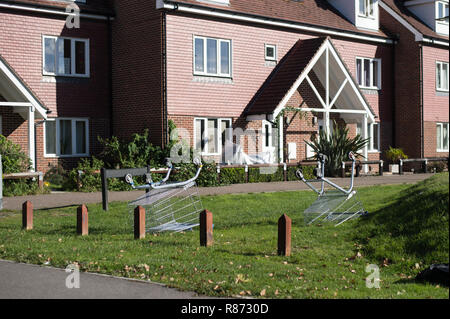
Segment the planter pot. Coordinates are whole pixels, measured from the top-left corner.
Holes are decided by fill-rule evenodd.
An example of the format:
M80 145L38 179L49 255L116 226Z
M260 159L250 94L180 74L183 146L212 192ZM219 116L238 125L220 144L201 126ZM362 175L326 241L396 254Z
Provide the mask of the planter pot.
M389 172L393 173L394 174L399 174L400 172L400 167L399 169L400 165L398 164L390 164L389 167Z

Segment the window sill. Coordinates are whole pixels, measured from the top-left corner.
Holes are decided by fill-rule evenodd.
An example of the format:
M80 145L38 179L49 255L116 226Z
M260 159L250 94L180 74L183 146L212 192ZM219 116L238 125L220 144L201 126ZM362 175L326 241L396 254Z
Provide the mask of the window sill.
M435 152L440 153L447 153L450 151L448 150L438 150Z
M211 76L199 75L194 75L193 80L193 82L204 83L208 83L227 84L233 84L233 79L230 77Z
M378 150L369 150L368 153L371 154L381 154L382 152Z

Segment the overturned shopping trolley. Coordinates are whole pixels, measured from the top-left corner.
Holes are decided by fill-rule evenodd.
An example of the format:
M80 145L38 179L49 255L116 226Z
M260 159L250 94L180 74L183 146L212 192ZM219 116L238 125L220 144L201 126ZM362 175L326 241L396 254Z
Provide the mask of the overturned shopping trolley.
M354 177L356 156L351 152L348 156L352 162L351 175L351 179L349 188L345 189L325 178L325 164L328 158L320 153L319 158L318 167L315 172L317 179L313 180L306 180L301 170L297 170L297 177L301 180L319 195L317 199L309 208L304 211L305 223L311 224L317 221L326 221L333 222L337 226L351 219L367 214L360 200L356 190L354 190ZM320 183L320 189L313 186L313 183ZM333 189L325 190L325 184L329 185Z
M172 164L168 161L168 171L164 179L159 182L153 182L150 174L147 175L147 184L139 186L135 186L132 175L127 175L125 179L134 189L144 189L149 191L146 194L129 203L130 211L131 216L134 209L138 206L144 207L146 214L146 232L151 233L156 233L169 231L174 232L181 232L189 230L199 225L199 214L203 209L203 205L198 193L196 181L202 169L202 165L200 160L193 161L197 166L197 171L194 177L186 181L178 182L168 182L173 168Z

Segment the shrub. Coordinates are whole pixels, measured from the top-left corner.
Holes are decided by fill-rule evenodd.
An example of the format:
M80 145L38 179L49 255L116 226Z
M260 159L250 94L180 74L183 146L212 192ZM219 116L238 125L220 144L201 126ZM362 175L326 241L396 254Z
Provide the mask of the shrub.
M402 149L398 148L394 148L390 147L385 153L387 159L392 163L398 163L400 159L407 159L408 157L403 151Z
M325 173L328 176L337 176L342 166L342 162L349 161L348 154L352 151L356 157L361 157L363 156L357 152L365 147L369 140L367 139L363 139L359 134L354 138L349 138L348 135L349 131L348 127L342 126L338 126L335 121L334 125L334 129L329 136L328 136L324 130L320 131L319 136L313 135L311 142L305 141L313 150L316 154L314 158L318 159L318 154L323 154L327 156L326 168Z
M61 188L68 184L68 173L62 166L58 165L56 166L52 166L47 172L44 176L44 181L50 183L52 187Z
M245 183L246 176L245 169L243 168L228 168L225 167L221 168L220 180L222 185L238 184Z
M218 186L218 176L216 166L216 164L212 163L204 163L204 165L197 181L197 185L201 187L207 187ZM177 172L176 174L172 175L171 180L176 181L184 181L189 179L195 176L197 170L197 166L192 163L184 163L180 164L176 164L176 168Z
M3 172L4 174L17 173L28 171L31 167L31 162L27 154L23 152L20 146L12 142L7 139L2 135L0 135L0 155L2 156Z

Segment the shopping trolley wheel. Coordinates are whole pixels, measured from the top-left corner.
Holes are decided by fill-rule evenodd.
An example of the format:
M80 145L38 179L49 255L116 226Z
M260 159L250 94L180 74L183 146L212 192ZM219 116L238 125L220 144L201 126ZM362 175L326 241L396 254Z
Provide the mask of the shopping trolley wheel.
M125 181L129 184L132 184L133 182L133 178L131 174L127 174L125 177Z
M296 172L296 177L302 180L304 179L304 177L303 173L301 169L298 169Z

